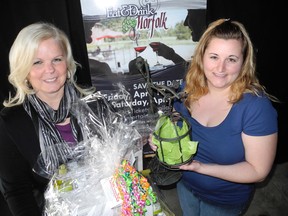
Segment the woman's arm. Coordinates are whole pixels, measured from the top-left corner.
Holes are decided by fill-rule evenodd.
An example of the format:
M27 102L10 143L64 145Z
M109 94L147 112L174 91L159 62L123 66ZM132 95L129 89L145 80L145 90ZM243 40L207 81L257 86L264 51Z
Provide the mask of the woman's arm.
M15 144L14 141L16 138L10 135L8 131L6 130L5 123L0 116L0 175L1 181L3 188L3 194L13 215L30 216L40 216L41 213L33 194L32 171L29 165L29 162L25 160L23 156ZM29 147L29 143L25 143L28 149ZM24 138L21 142L25 142ZM19 137L16 139L21 139Z
M273 165L276 153L277 144L277 140L278 134L276 133L270 135L262 136L249 136L243 133L242 132L242 137L244 145L245 151L245 155L246 161L230 165L209 164L205 164L195 160L191 163L180 166L180 169L193 171L199 173L223 179L229 181L240 183L251 183L263 181L269 173Z

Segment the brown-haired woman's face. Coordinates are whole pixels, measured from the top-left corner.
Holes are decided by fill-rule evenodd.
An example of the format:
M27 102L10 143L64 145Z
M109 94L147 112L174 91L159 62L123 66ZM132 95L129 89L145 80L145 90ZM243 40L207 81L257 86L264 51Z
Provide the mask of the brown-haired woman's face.
M61 48L57 42L53 38L42 41L39 45L38 49L36 52L31 70L27 77L34 90L39 98L44 99L60 91L64 92L63 87L66 81L67 75L67 65L66 58Z
M210 42L204 54L203 59L203 64L205 76L206 76L209 88L211 87L216 88L226 88L230 86L235 80L239 75L242 66L243 60L242 48L242 44L239 40L231 39L227 40L218 38L213 38Z

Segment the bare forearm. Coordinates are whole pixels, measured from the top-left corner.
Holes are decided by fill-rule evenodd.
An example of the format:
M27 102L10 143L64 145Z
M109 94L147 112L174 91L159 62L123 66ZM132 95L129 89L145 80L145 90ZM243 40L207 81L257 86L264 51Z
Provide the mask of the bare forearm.
M268 171L264 172L258 172L252 165L247 162L242 162L235 164L231 165L227 165L209 164L200 163L197 161L193 161L191 164L187 165L183 165L179 168L186 170L188 170L207 175L215 177L229 181L239 183L251 183L263 181L265 179L269 172ZM266 169L269 170L271 169Z

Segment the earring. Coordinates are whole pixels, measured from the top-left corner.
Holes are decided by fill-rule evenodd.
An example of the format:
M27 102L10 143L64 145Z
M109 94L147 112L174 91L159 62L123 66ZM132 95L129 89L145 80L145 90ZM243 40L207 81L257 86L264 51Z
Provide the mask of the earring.
M70 79L71 77L70 71L67 71L67 79Z
M30 83L28 79L25 79L24 81L26 86L30 89L32 89L32 85Z

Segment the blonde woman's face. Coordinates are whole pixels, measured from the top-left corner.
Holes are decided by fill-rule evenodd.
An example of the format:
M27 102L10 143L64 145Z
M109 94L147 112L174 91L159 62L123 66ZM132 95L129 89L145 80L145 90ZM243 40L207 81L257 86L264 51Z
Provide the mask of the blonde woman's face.
M224 40L226 39L213 38L210 42L204 54L203 61L204 72L207 79L208 84L208 88L223 89L229 88L239 75L242 67L243 62L242 45L240 41L234 39Z
M31 70L29 73L27 78L39 98L46 102L51 98L61 98L64 92L64 85L66 81L67 75L67 65L66 58L63 52L57 42L53 39L49 39L42 41L39 45L38 49L36 52Z

